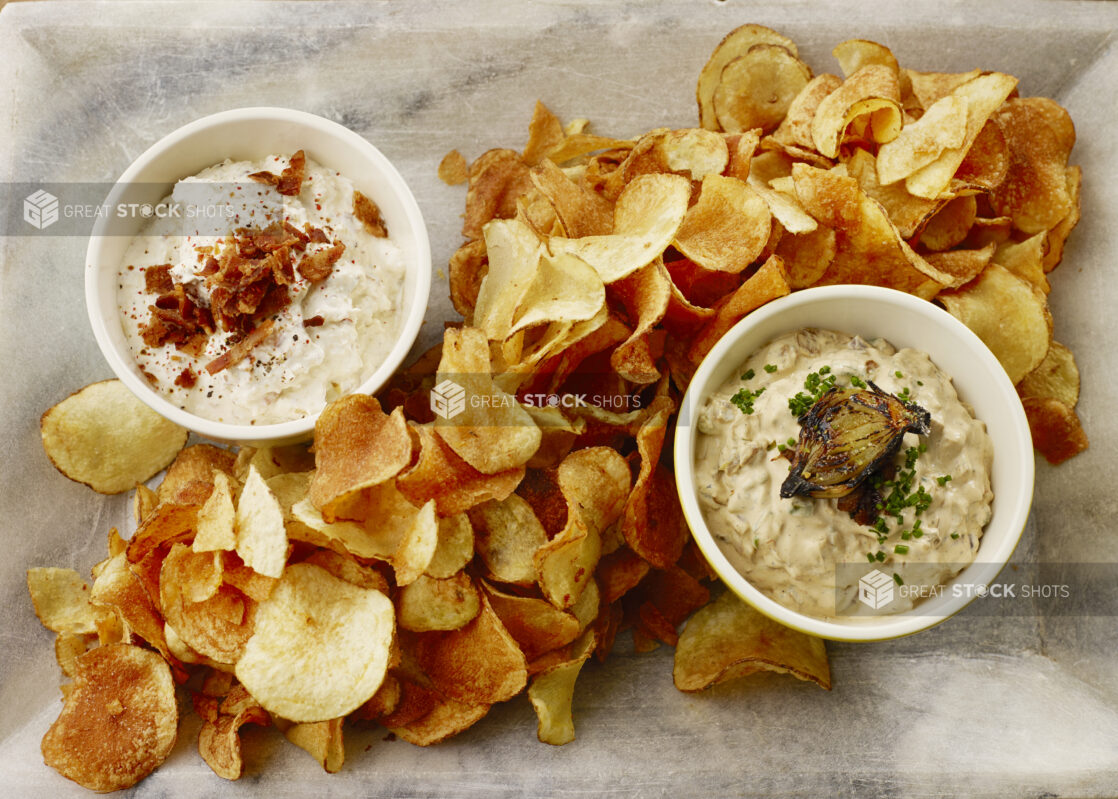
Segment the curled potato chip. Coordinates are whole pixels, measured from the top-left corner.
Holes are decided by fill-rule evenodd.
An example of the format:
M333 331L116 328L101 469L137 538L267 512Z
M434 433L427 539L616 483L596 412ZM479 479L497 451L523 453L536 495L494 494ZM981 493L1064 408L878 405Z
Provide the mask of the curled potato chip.
M572 708L575 683L582 667L594 650L590 647L571 659L553 665L534 675L528 690L529 699L537 715L538 720L537 737L543 743L561 745L571 742L575 737Z
M937 298L949 312L977 334L998 359L1014 384L1042 363L1049 347L1052 323L1043 293L996 264L990 264L977 279L959 289L941 293Z
M904 126L896 138L880 146L877 156L877 172L879 182L884 185L895 183L936 160L944 150L963 146L967 131L968 105L964 99L955 95L948 95L931 106L919 120Z
M272 722L265 710L238 685L239 692L247 698L235 708L222 702L221 709L233 711L224 713L213 710L210 718L205 718L199 733L198 750L203 759L219 777L230 780L237 780L242 776L244 768L240 730L245 723L266 726ZM199 710L199 703L196 697L195 708Z
M419 718L402 725L394 724L385 724L391 732L401 739L417 746L428 746L440 743L472 726L487 714L490 704L471 704L447 698L435 700L434 708Z
M198 501L203 501L215 479L215 475L219 472L232 476L236 463L236 456L228 450L208 444L195 444L180 451L168 468L156 491L161 502L176 502L182 504L188 504L198 498L199 488L204 496Z
M401 409L385 414L377 400L366 395L354 394L332 403L323 411L315 425L316 456L316 470L310 486L310 499L328 521L334 521L345 508L346 503L355 499L362 490L385 482L398 474L410 464L412 456L412 441Z
M91 650L74 660L74 682L60 714L43 738L41 748L45 762L64 776L89 789L102 792L128 788L151 773L169 754L177 737L178 710L174 686L169 667L157 653L127 644L113 644Z
M113 494L124 492L145 481L167 466L186 443L188 431L167 420L141 402L117 379L88 385L51 408L40 418L40 432L44 449L51 462L63 475L100 493Z
M592 266L606 284L619 280L651 262L671 244L685 216L691 191L689 180L673 174L649 174L638 176L627 185L616 201L613 233L605 236L588 236L576 239L557 237L550 238L549 246L554 254L564 252L573 254Z
M1064 218L1048 231L1046 238L1046 252L1043 262L1043 268L1046 273L1051 271L1057 267L1062 259L1065 243L1072 230L1076 227L1080 219L1080 193L1082 177L1082 169L1078 166L1068 167L1066 172L1067 188L1071 204L1071 211Z
M448 578L438 579L423 575L401 589L397 599L398 622L401 628L417 632L444 631L460 629L476 617L480 610L480 601L478 591L471 578L463 571Z
M789 287L794 290L811 286L823 275L835 256L837 250L835 233L832 229L821 226L809 233L782 237L774 254L784 262L786 278Z
M902 126L902 118L899 103L899 87L896 73L888 67L880 64L867 64L849 77L836 89L825 97L818 105L811 126L812 139L818 152L830 158L835 158L849 126L861 117L866 117L871 140L880 143L889 142L899 134Z
M434 687L448 698L471 705L486 705L507 700L519 693L527 684L527 666L523 653L483 595L479 614L460 630L424 634L417 643L416 656L421 667L430 677Z
M764 26L753 24L748 24L739 27L725 36L712 53L707 63L700 72L696 92L701 127L710 130L719 130L717 114L714 105L714 96L726 65L735 58L747 54L754 45L763 44L771 44L783 47L794 56L799 56L794 41Z
M633 331L626 340L616 347L610 358L612 369L624 378L638 384L652 383L660 376L655 364L648 354L648 349L639 347L641 342L646 342L653 329L666 315L671 295L671 281L660 258L613 285L613 293L621 301L634 325Z
M567 505L565 526L557 535L536 551L534 558L542 594L555 606L562 609L569 608L576 603L590 578L599 559L601 548L601 533L619 518L631 486L631 475L628 465L616 451L607 447L595 447L575 451L567 456L557 469L556 480Z
M964 101L967 106L966 136L960 146L946 149L933 161L905 178L906 187L911 194L928 199L937 199L946 191L968 152L978 137L987 120L1016 87L1017 81L1015 77L995 72L982 75L957 87L950 95Z
M195 601L189 597L197 583L209 581L214 557L213 553L194 553L186 544L174 544L164 561L160 575L160 606L166 622L164 637L168 628L172 628L180 640L196 653L217 663L228 664L235 663L253 632L256 604L235 588L222 584L202 601Z
M494 579L511 584L530 585L536 583L537 575L534 558L536 553L548 540L547 534L529 503L517 494L512 494L501 500L492 500L478 506L470 511L476 534L475 545L479 556Z
M772 135L772 140L785 147L794 147L804 150L814 150L815 144L810 130L819 104L842 84L842 80L835 75L823 73L811 79L789 105L787 113L777 129Z
M254 631L234 669L237 678L265 709L291 721L326 721L343 716L366 702L383 682L394 632L394 610L391 602L379 591L358 588L311 564L295 564L287 568L269 598L258 606Z
M699 691L712 685L765 670L790 674L802 680L811 681L828 690L831 685L828 661L823 641L782 626L757 612L727 590L710 604L696 612L688 622L681 635L676 649L673 676L677 688L683 691Z
M472 312L473 324L486 332L489 339L504 340L511 334L516 312L523 296L537 271L543 248L538 235L526 224L519 220L497 220L484 227L484 243L488 261L487 271L480 279Z
M688 210L676 234L674 246L693 262L707 269L736 273L742 271L757 258L769 237L771 226L771 215L765 201L746 183L738 179L719 175L709 175L703 179L698 202Z
M281 728L287 740L309 753L323 768L328 773L337 773L344 764L343 717L316 722L308 722L291 724L283 723ZM278 719L277 726L281 726Z
M674 408L669 405L649 417L635 434L640 458L640 471L625 506L621 521L621 528L627 545L642 558L658 568L667 568L677 561L688 538L688 532L676 494L672 489L674 482L672 477L659 463L669 418Z
M751 311L772 300L790 293L782 260L777 256L771 256L759 269L730 295L718 304L714 317L707 321L692 344L688 355L693 364L697 364L702 360L718 340L735 324Z
M450 295L453 306L465 319L471 325L474 320L474 311L482 283L488 271L488 254L485 239L474 239L463 244L451 257L448 264L448 276Z
M504 149L496 149L485 152L469 168L465 215L462 233L467 239L480 238L484 225L494 219L508 219L516 215L516 200L532 188L528 166L515 151Z
M605 235L612 232L614 211L612 203L583 184L572 180L550 160L545 160L532 170L531 177L534 184L552 205L568 236L578 238L589 235Z
M1051 464L1057 465L1074 456L1088 448L1088 440L1077 415L1071 406L1059 399L1052 397L1025 397L1022 401L1029 424L1034 446Z
M548 322L571 323L592 320L605 307L605 288L597 272L580 258L568 253L551 254L542 252L538 261L536 271L520 298L510 334Z
M28 569L26 574L28 588L36 614L44 627L60 634L87 634L96 632L96 610L90 602L90 589L75 570L62 568L41 567Z
M812 77L810 68L786 47L775 44L757 43L743 54L734 58L723 67L712 101L719 127L724 131L735 132L759 128L765 133L771 132L779 126L791 104Z
M438 375L441 387L448 381L454 388L466 392L457 407L457 413L451 413L450 408L436 419L434 430L453 451L471 466L484 474L492 475L522 466L538 449L542 435L532 418L511 395L503 391L494 384L490 370L489 348L485 333L472 327L446 331Z
M1063 344L1053 341L1041 363L1021 380L1017 387L1022 397L1045 398L1051 397L1059 400L1073 409L1078 401L1080 386L1079 371L1072 352Z
M850 39L841 42L832 49L832 54L837 60L844 75L848 77L867 65L875 64L884 66L899 76L899 66L897 60L889 48L876 42L863 39Z
M515 467L493 475L483 474L462 459L429 426L412 426L420 441L420 454L416 464L397 479L397 488L414 504L422 504L433 498L439 516L452 516L491 499L503 499L513 492L524 475L524 467Z
M994 114L993 118L1004 136L1009 150L1009 170L1004 180L991 194L991 204L999 215L1011 216L1016 228L1028 234L1042 233L1055 226L1073 210L1066 174L1068 157L1075 142L1074 127L1066 110L1049 98L1033 97L1008 99Z
M938 251L947 250L961 243L966 237L976 217L976 202L973 195L954 198L947 202L934 214L928 218L920 234L920 243L929 250Z
M522 650L526 659L530 662L545 653L562 647L574 640L581 632L579 619L571 612L560 610L546 600L528 596L519 596L501 591L491 584L482 584L491 607Z

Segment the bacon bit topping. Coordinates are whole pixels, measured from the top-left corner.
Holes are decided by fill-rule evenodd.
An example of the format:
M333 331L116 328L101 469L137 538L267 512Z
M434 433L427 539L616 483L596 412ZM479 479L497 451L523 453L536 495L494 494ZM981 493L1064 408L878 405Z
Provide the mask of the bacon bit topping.
M175 379L174 384L188 389L193 387L197 381L197 376L190 367L186 367Z
M361 222L368 233L374 237L386 238L388 233L379 208L376 203L359 191L354 190L353 209L355 217Z
M201 333L203 347L205 339L214 329L212 316L208 310L195 304L191 298L187 296L182 285L173 285L172 290L158 296L154 304L150 306L151 316L149 323L141 328L141 337L148 346L160 346L173 342L179 350L187 351L197 346L196 337Z
M309 241L315 243L329 243L329 238L323 230L315 227L311 227L307 222L305 226L307 230Z
M303 324L305 328L321 326L325 322L324 317L320 315L304 319Z
M217 373L245 359L254 347L270 335L275 322L269 318L219 356L204 366L205 370L212 375Z
M275 186L279 193L286 196L294 196L300 193L302 184L305 179L305 152L300 149L289 158L289 166L282 171L279 176L269 171L262 171L250 174L249 178L255 181L269 185Z
M345 245L339 242L329 248L304 257L297 267L299 274L312 283L317 283L329 276L332 271L334 265L344 252Z
M151 265L144 270L145 284L145 289L147 293L162 294L172 291L174 286L172 278L170 274L171 264Z

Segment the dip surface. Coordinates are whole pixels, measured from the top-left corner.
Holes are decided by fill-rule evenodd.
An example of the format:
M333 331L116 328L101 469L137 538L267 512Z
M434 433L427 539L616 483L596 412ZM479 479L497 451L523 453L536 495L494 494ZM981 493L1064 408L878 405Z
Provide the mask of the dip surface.
M275 186L249 178L252 173L269 172L278 175L290 164L288 156L270 156L256 162L226 160L178 183L164 203L186 209L178 218L155 218L130 244L119 270L118 303L131 353L153 386L174 404L188 412L210 420L236 424L271 424L294 420L320 411L326 404L358 387L384 360L398 336L405 267L402 251L390 238L371 234L354 212L354 187L347 178L306 158L304 179L295 194L281 195ZM327 277L313 282L297 272L287 290L291 302L270 317L270 332L241 360L212 374L205 368L245 335L218 327L195 355L172 343L154 346L142 337L157 296L147 285L146 271L169 264L169 275L199 308L210 309L212 293L206 282L206 263L229 247L237 229L263 229L276 221L315 235L298 247L298 255L310 255L340 243L345 248Z
M863 613L854 569L837 569L838 564L884 564L909 586L939 586L974 561L984 526L991 517L992 444L984 425L958 397L950 378L934 365L928 355L913 349L898 350L881 338L871 342L839 332L805 329L779 337L753 354L733 377L708 398L699 416L695 466L700 505L710 529L731 562L758 589L789 609L822 618ZM930 435L906 434L895 462L903 470L907 448L927 446L916 458L911 492L922 488L931 498L918 517L914 506L903 509L901 522L889 514L880 515L885 531L858 523L836 506L839 500L797 496L783 500L778 493L791 465L778 450L797 438L801 429L787 402L805 389L805 379L827 366L838 387L851 386L851 380L872 381L885 391L913 401L932 414ZM916 590L899 591L888 612L903 612L918 602ZM730 400L743 387L752 394L752 413L745 413Z

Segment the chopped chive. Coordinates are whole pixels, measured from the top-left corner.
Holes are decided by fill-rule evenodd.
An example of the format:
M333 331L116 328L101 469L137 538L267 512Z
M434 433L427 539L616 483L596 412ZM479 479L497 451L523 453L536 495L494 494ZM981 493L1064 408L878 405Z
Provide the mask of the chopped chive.
M791 437L787 440L787 442L786 443L788 447L795 447L797 443L796 439Z
M875 560L878 562L883 562L885 558L885 551L878 551L875 556Z
M947 482L952 481L952 477L949 473L948 475L944 475L936 478L937 483L941 486L945 486Z
M896 584L900 586L904 585L904 582L900 575L894 572L893 577Z
M898 370L894 373L896 378L900 379L904 377L903 373Z
M750 380L755 376L755 371L751 368L746 371L741 377L741 380L745 381Z
M852 386L859 388L866 388L868 387L866 382L856 375L851 375L850 380Z
M778 366L774 364L767 364L763 367L766 372L771 374L778 370Z
M907 545L899 544L895 546L894 551L897 554L906 554L909 552L909 548Z
M950 537L955 540L959 539L959 534L957 533L951 533Z
M900 536L902 540L908 540L912 537L913 533L911 533L908 531L903 531Z
M875 561L875 557L873 553L867 553L867 558L870 563L874 563Z

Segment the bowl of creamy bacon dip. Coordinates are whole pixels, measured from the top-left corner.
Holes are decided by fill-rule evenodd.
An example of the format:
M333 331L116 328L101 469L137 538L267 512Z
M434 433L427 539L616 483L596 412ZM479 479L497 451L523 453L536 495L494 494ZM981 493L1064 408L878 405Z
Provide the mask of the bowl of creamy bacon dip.
M836 286L808 289L773 302L750 314L720 340L697 370L682 405L676 431L675 454L677 483L686 519L703 554L730 589L767 616L807 633L840 640L882 640L926 629L959 611L991 583L1011 556L1027 520L1033 485L1033 455L1027 422L1012 384L992 353L964 325L930 302L894 290L865 286ZM839 436L845 424L853 437Z
M321 410L331 401L352 392L375 393L403 361L419 333L430 290L430 249L423 217L405 181L385 156L364 138L337 123L306 113L278 108L246 108L212 115L172 132L139 157L116 183L94 228L87 255L86 288L88 313L100 348L119 378L148 405L173 421L211 439L255 446L307 439Z

